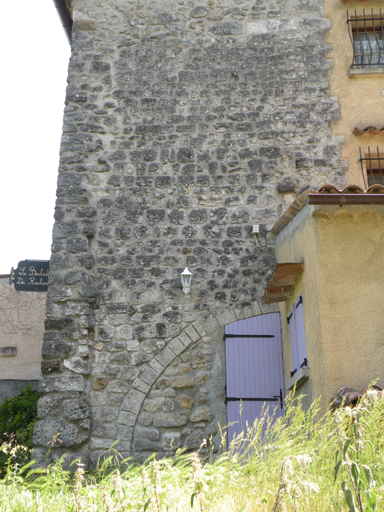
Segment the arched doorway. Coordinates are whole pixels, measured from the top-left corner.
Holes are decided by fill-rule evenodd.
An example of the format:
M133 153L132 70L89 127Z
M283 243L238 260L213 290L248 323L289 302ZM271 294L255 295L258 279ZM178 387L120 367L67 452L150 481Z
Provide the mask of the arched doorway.
M226 394L228 429L228 442L246 428L246 423L251 426L262 413L263 407L276 408L275 418L284 416L284 388L282 355L280 313L272 313L254 317L229 324L225 328L226 374Z

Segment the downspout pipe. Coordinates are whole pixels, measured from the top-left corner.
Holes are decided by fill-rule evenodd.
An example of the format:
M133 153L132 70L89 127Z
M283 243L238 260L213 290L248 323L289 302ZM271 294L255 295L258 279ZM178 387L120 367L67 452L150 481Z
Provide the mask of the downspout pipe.
M61 22L67 37L69 43L71 44L72 27L73 21L69 9L67 5L66 0L53 0L55 6L59 15Z

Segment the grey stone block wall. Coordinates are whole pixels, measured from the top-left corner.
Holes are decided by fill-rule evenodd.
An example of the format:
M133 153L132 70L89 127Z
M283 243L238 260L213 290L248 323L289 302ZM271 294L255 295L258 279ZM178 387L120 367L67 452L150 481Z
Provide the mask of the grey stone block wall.
M323 37L328 23L317 0L230 2L223 0L137 3L125 1L72 0L73 38L61 149L43 356L39 421L35 429L36 457L46 461L47 443L59 431L61 442L48 453L52 460L64 452L94 464L98 458L117 438L122 455L134 454L139 460L153 451L168 453L182 445L195 449L207 435L218 441L218 423L226 424L224 330L226 324L273 310L262 302L264 290L275 261L275 248L266 238L266 225L273 223L303 186L317 187L326 181L343 186L345 170L339 156L339 142L330 132L330 122L339 116L336 99L330 97L326 75L330 63L325 59ZM193 273L191 294L184 296L179 276L186 264ZM261 224L261 236L252 235L252 224Z

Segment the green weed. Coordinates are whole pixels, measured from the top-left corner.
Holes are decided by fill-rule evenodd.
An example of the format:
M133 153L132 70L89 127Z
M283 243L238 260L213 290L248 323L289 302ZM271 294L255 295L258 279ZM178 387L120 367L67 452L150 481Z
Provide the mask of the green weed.
M112 456L103 459L96 470L89 474L79 462L75 474L65 471L62 466L63 460L48 468L37 470L30 467L9 466L5 476L0 482L0 511L14 512L33 511L115 512L124 511L147 512L272 512L378 511L384 510L384 462L383 458L384 430L384 402L375 395L368 394L355 409L342 409L319 418L317 401L307 412L303 409L300 396L287 399L285 418L274 419L266 409L261 418L243 434L234 440L227 449L223 440L218 454L208 444L193 454L179 450L172 459L157 460L153 455L142 465L136 465L130 460L121 460L111 450Z

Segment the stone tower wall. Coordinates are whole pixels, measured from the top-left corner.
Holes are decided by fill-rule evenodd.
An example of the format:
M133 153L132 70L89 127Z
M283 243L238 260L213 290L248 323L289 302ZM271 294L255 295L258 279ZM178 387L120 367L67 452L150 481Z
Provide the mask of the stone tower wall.
M155 450L169 453L180 445L195 449L207 435L218 443L218 423L226 424L224 326L234 321L270 311L263 303L264 288L274 266L275 249L265 236L266 230L303 186L319 187L325 180L342 187L344 176L337 139L330 133L330 121L338 117L337 101L329 97L323 41L328 25L318 0L254 0L250 2L217 0L200 3L184 0L178 2L110 0L71 0L74 24L60 163L43 354L39 421L35 429L36 457L42 461L54 459L64 452L94 464L101 453L119 438L117 448L125 456L133 453L139 460ZM190 295L183 295L179 274L187 264L193 275ZM47 455L47 444L60 431L59 440ZM253 223L261 225L259 238L252 234Z

